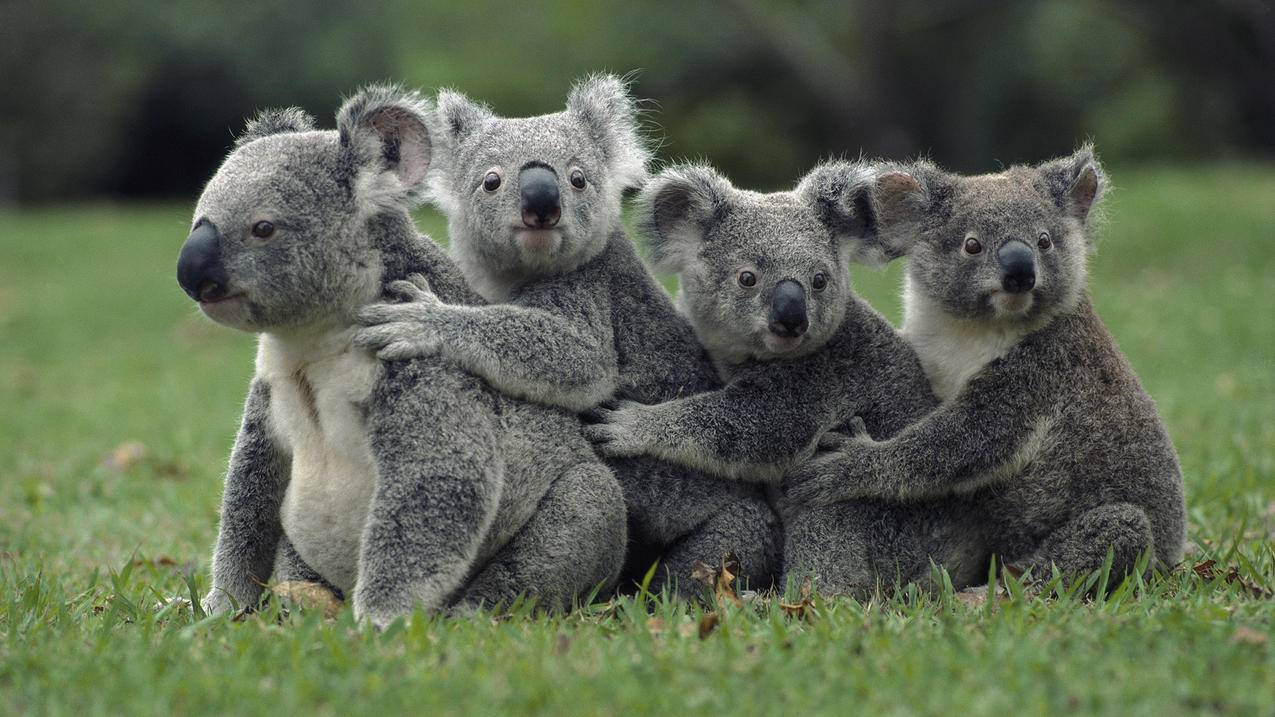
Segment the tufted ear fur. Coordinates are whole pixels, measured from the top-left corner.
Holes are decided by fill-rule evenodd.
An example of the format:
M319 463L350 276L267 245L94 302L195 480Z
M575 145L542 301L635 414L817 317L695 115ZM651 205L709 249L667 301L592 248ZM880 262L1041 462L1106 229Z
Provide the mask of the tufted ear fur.
M235 140L235 148L240 147L262 137L287 132L301 132L315 130L314 118L296 106L287 108L262 110L253 118L247 121L244 129Z
M870 187L870 204L875 216L875 235L869 241L870 251L866 261L888 261L906 254L914 244L927 216L932 213L944 211L944 203L952 192L951 182L943 172L929 162L919 161L907 164L881 164L873 166Z
M879 228L878 213L873 194L874 169L868 164L840 161L834 161L817 166L802 179L797 188L796 193L810 204L821 221L829 230L849 259L860 263L879 264L899 256L900 252L882 243Z
M1087 143L1070 156L1049 161L1039 166L1046 190L1056 205L1083 225L1087 224L1093 207L1100 202L1107 185L1106 176L1094 154L1093 146Z
M350 153L355 173L354 190L356 200L371 210L379 208L409 208L419 201L431 161L433 150L427 119L431 107L428 101L418 93L398 86L374 85L359 91L344 102L336 117L341 146Z
M435 130L453 143L459 142L469 135L485 121L494 116L487 106L473 101L463 94L452 90L441 90L437 97L436 122Z
M647 177L646 165L651 155L640 133L639 112L636 102L629 93L626 83L614 75L600 74L588 77L576 84L570 92L566 109L586 124L593 139L602 149L621 189L640 186Z
M647 183L637 198L639 228L649 237L653 263L661 272L678 273L687 267L698 255L708 229L713 224L721 221L730 209L729 195L733 190L732 184L709 166L681 165L665 169Z

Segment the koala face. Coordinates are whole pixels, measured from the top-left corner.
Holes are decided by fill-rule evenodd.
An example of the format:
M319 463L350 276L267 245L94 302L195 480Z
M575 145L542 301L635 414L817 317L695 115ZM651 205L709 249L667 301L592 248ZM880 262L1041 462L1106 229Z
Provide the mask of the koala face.
M916 181L899 181L894 205L915 230L907 247L909 291L918 292L952 316L973 320L1036 324L1074 306L1084 290L1087 255L1092 246L1087 230L1090 209L1100 199L1105 180L1090 148L1086 148L1069 157L1034 167L1017 166L998 174L970 177L951 176L928 165L916 165L906 172Z
M278 331L346 320L355 309L380 294L380 265L366 226L371 218L384 211L404 212L423 183L429 155L424 103L418 96L394 88L373 87L352 97L338 115L339 131L315 131L312 120L297 109L266 113L253 122L206 187L196 207L193 228L178 259L178 283L211 320L245 331Z
M571 93L565 111L533 118L500 118L456 92L441 92L435 117L435 135L441 137L435 173L431 183L433 197L450 217L452 241L464 263L490 272L527 275L568 271L598 254L620 220L622 191L643 181L648 154L638 134L637 111L623 83L615 77L597 76L578 84Z
M648 183L639 200L640 216L650 240L654 260L661 269L680 274L679 302L702 342L717 359L735 363L748 359L770 360L805 355L821 347L839 328L852 295L846 263L857 253L866 249L874 221L870 205L870 169L855 164L837 163L818 168L804 179L795 191L766 194L736 189L724 178L708 167L684 166L667 169Z

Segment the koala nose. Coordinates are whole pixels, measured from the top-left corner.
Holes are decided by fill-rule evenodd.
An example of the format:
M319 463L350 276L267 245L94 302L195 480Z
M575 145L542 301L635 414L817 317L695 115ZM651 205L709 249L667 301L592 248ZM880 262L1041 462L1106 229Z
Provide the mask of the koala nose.
M179 285L190 298L202 302L218 301L227 294L228 277L220 259L218 230L211 222L205 221L198 224L185 242L180 253L177 268L177 277Z
M1034 261L1034 253L1030 247L1022 241L1015 239L1007 242L997 251L997 259L1002 271L1002 286L1004 290L1012 294L1023 293L1029 291L1035 286L1036 276Z
M561 217L561 207L557 176L551 169L542 165L532 165L521 170L519 177L522 219L526 226L537 229L546 229L554 227Z
M782 337L795 337L803 335L809 326L805 293L800 283L787 278L776 285L768 318L768 327L771 332Z

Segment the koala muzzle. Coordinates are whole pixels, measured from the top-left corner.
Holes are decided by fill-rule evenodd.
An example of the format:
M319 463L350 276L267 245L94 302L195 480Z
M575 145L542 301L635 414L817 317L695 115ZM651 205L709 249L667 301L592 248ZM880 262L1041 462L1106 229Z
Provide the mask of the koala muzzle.
M207 221L198 224L185 242L180 253L177 268L177 278L182 289L192 299L202 302L213 302L225 297L228 287L229 279L220 257L220 237L215 225Z
M797 337L805 333L809 325L805 291L801 284L791 279L786 279L778 283L775 288L768 317L768 327L771 332L780 337Z
M1005 291L1012 294L1024 293L1031 290L1036 283L1035 258L1033 250L1026 244L1019 240L1015 239L1007 242L997 251L997 260L1001 269L1002 286Z
M521 196L521 211L523 223L529 228L538 229L548 229L556 226L561 216L561 203L557 176L552 169L538 164L524 167L519 174L519 184Z

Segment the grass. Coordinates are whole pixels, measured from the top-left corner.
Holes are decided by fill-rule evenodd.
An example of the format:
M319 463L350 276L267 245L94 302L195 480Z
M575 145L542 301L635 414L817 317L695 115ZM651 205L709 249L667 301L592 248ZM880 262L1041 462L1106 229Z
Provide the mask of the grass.
M1077 712L1275 714L1275 549L1275 235L1275 166L1116 171L1103 246L1092 264L1095 302L1157 401L1181 454L1189 494L1191 552L1183 569L1146 585L1126 584L1105 601L1021 589L1013 580L1000 600L907 593L865 602L819 599L794 618L771 599L720 609L717 628L700 637L704 608L636 598L556 617L515 609L508 615L452 620L422 619L379 635L355 628L347 608L331 623L311 612L233 620L153 607L162 597L204 590L222 475L251 368L253 340L199 319L176 287L172 267L188 226L189 206L84 206L0 211L0 713L362 712L680 714L692 711L763 713L936 713ZM897 268L855 273L862 294L892 317L898 317ZM437 216L421 214L421 226L442 237ZM1215 571L1190 569L1208 558L1217 562Z

